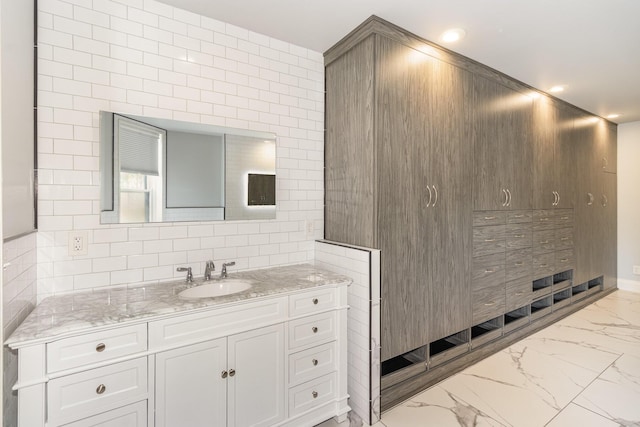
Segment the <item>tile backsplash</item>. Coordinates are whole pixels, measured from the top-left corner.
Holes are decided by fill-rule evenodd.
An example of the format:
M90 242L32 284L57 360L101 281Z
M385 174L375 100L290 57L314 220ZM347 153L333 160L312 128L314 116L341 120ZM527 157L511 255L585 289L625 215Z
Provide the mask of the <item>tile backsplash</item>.
M189 265L200 275L206 260L236 261L236 269L252 269L313 260L313 240L323 236L323 165L324 73L322 54L152 0L38 0L38 156L39 188L37 248L37 288L39 300L52 294L137 282L157 281L178 277L176 266ZM120 225L101 225L99 219L99 110L157 117L276 133L277 137L277 219L264 221L204 222ZM68 256L68 238L73 231L86 231L89 245L87 256ZM307 233L306 221L313 221L313 233Z

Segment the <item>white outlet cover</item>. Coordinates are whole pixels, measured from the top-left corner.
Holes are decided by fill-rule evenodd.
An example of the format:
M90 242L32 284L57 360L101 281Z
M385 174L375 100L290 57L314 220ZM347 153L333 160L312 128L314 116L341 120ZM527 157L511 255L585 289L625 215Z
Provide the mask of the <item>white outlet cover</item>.
M636 275L640 275L640 266L633 266L633 274Z
M69 233L68 242L68 256L79 256L88 254L88 231L73 231Z

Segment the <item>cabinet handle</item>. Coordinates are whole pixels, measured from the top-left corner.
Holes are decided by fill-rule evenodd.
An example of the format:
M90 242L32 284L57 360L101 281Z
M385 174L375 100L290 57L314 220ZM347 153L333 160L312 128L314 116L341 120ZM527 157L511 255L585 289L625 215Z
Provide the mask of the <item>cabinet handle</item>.
M497 218L494 216L485 216L484 219L487 220L492 220Z
M524 234L520 234L518 235L514 235L514 238L524 238L525 236Z
M565 217L561 217L560 220L567 220L570 218L567 216L563 216Z
M313 328L312 326L312 329L313 333L317 333L318 332L318 328L314 326Z
M569 238L567 237L563 237L559 240L564 241L569 240Z
M313 390L312 395L314 399L318 397L318 393L317 391L314 391Z
M519 296L524 295L524 292L517 292L516 291L515 296Z
M312 359L312 364L315 366L319 365L318 364L318 360L316 359Z
M594 198L593 194L591 193L587 193L587 195L589 199L589 201L587 203L588 206L591 206L593 204Z
M519 215L515 215L512 217L517 218L522 218L525 216L522 214L517 214Z
M568 259L564 258L566 259L561 259L560 262L564 262L562 263L567 262L568 262Z
M488 242L493 242L496 240L494 239L486 239L483 241Z
M485 273L494 273L495 271L496 270L489 269L485 269Z
M548 267L548 264L540 264L539 267Z
M221 372L221 377L224 379L226 379L228 375L228 373L226 370Z
M483 305L487 306L491 306L496 304L496 303L492 301L493 302L486 303Z
M555 206L557 201L557 196L555 191L552 191L553 197L554 197L554 201L552 202L552 206Z
M98 352L102 352L106 349L106 345L103 343L99 343L96 347L96 351Z
M559 192L556 191L557 197L556 207L557 205L558 207L561 197L559 193Z
M504 202L502 204L503 207L507 206L508 198L508 197L507 193L505 189L502 189L502 191L504 195Z
M515 264L516 266L520 266L524 265L524 262L516 262Z
M602 160L602 168L605 169L606 169L607 165L608 165L608 161L607 157L603 157Z
M430 207L432 199L432 194L431 189L429 185L427 185L427 189L429 194L429 198L427 203L427 207Z
M438 199L438 193L437 189L435 185L432 185L433 190L435 195L434 200L432 207L435 207L437 203Z
M317 305L319 301L318 298L314 298L312 301L314 305Z
M510 189L507 189L506 191L508 195L508 202L506 206L511 206L512 195L511 194Z
M549 221L549 218L545 217L544 218L540 218L539 220L540 222L544 222Z
M229 376L231 377L235 376L236 372L234 369L230 369L229 372Z
M608 197L607 199L606 195L604 195L602 196L603 200L602 206L605 207L607 206L608 202Z
M549 240L544 240L546 241L540 241L539 244L548 244L549 242Z
M106 386L104 384L100 384L96 389L96 393L100 395L104 393L106 390Z

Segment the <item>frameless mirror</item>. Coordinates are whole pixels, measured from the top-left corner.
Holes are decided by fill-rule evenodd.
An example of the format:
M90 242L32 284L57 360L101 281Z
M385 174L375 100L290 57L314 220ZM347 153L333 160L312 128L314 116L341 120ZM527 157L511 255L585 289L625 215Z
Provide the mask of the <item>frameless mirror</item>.
M241 130L208 125L100 111L101 223L173 222L177 221L271 219L275 218L275 134Z

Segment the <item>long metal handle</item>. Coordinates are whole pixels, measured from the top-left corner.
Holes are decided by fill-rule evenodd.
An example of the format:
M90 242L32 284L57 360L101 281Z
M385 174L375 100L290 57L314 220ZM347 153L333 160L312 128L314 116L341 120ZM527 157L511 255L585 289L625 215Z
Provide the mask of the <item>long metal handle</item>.
M558 199L558 195L556 191L552 191L554 197L554 201L552 202L552 206L557 206Z
M438 193L437 189L435 185L432 185L432 187L434 191L435 194L433 206L431 207L435 207L437 203L438 199Z
M593 194L591 193L587 193L589 200L587 204L589 206L591 206L593 204L594 198Z
M603 193L602 198L603 198L603 202L602 206L605 207L607 206L608 202L608 198Z
M506 206L511 206L512 196L510 190L510 189L505 190L507 191L508 197L508 202Z
M503 187L502 191L504 195L504 202L502 204L503 207L507 206L508 198L508 196L506 191Z
M429 185L427 185L427 190L429 194L429 198L427 203L427 207L430 207L432 199L432 194L431 189Z
M560 194L558 194L560 193L556 191L557 196L557 200L556 205L557 206L559 205L561 198Z

